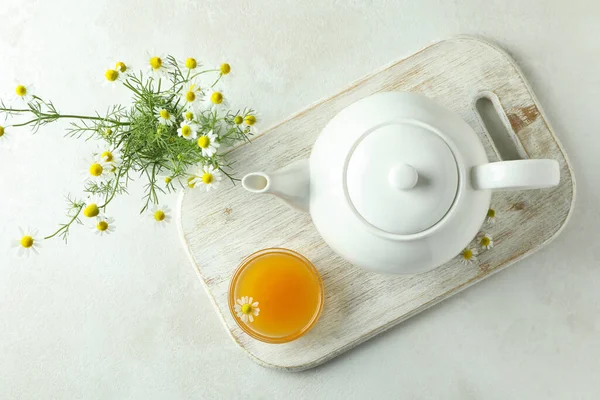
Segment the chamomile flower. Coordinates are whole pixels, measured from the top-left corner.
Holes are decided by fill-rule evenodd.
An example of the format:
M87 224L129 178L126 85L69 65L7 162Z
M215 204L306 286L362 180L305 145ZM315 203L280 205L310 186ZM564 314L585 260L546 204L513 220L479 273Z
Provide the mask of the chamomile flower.
M103 181L107 179L112 172L114 172L112 166L102 158L98 155L97 155L88 160L86 167L83 173L84 179L89 180L99 181Z
M210 191L212 189L216 189L220 183L221 179L222 179L220 170L211 165L207 165L202 167L202 169L198 173L195 180L195 183L200 184L206 187L206 191Z
M104 76L104 85L109 85L107 86L115 87L117 82L121 80L122 75L120 71L115 67L116 68L110 68L105 71Z
M155 55L149 55L148 60L148 69L152 76L156 78L160 78L165 76L168 71L167 67L165 63L166 60L162 56L154 54Z
M494 244L493 239L491 235L487 233L482 233L477 239L478 244L484 249L489 249L493 248Z
M18 256L23 256L28 257L31 253L39 254L37 250L41 247L40 240L37 229L28 228L26 232L21 228L19 228L21 234L19 239L14 241L13 246L17 249L16 251Z
M0 125L0 141L5 141L9 138L8 137L6 134L6 128L4 126Z
M181 101L186 109L196 109L201 102L202 94L200 87L197 83L191 82L185 87L183 92L181 96Z
M217 141L217 137L212 130L209 132L197 138L197 143L198 147L200 147L202 152L202 156L208 157L212 157L217 151L220 145Z
M95 234L102 236L107 235L115 231L114 219L104 216L97 216L95 223L91 228Z
M25 103L29 103L33 98L34 93L34 89L33 86L29 85L25 85L21 83L17 83L15 87L15 96L18 101L21 101Z
M487 213L485 222L489 224L490 225L494 225L496 221L496 212L493 208L489 208L488 212Z
M188 58L182 63L181 64L181 69L185 70L192 71L199 67L200 65L196 59L191 57L189 58Z
M131 70L131 66L130 65L126 65L125 63L121 61L117 61L115 64L115 68L113 69L117 70L120 74L124 74Z
M153 219L157 226L163 226L170 222L171 216L169 207L165 205L160 206L155 205L150 209L149 214Z
M231 72L231 68L229 64L228 63L224 63L219 66L219 71L221 75L226 75L230 73Z
M162 109L157 109L156 114L156 116L160 124L164 125L171 126L175 123L175 115L168 111L167 109L161 108Z
M257 116L254 114L248 114L243 118L244 128L245 131L255 133L257 132L256 126L257 120ZM235 119L234 117L234 122L236 122Z
M177 131L179 136L189 140L195 140L197 137L198 126L195 123L185 120L181 122L180 127Z
M196 114L193 109L189 109L182 112L182 117L183 117L185 121L190 122L194 121L196 118Z
M463 264L468 265L474 262L476 262L479 260L477 259L478 251L474 248L465 248L460 254L459 256L460 260Z
M227 102L224 96L222 89L218 88L209 88L203 100L203 103L206 108L211 108L211 109L223 107L227 106Z
M254 299L252 297L244 296L236 300L236 304L234 305L234 309L237 315L244 323L253 322L255 317L256 317L260 314L259 302L255 301L253 302Z
M100 213L100 206L103 204L100 198L96 196L90 196L85 202L82 212L83 216L87 218L94 218L99 217Z

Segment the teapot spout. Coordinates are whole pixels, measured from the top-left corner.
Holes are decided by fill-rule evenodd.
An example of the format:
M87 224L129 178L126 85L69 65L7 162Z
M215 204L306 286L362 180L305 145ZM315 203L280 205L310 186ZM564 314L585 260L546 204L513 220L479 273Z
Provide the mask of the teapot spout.
M242 187L252 193L263 194L271 194L280 198L292 208L305 212L309 212L310 194L310 168L308 159L304 159L296 161L281 169L272 173L256 172L250 173L244 176L242 180Z

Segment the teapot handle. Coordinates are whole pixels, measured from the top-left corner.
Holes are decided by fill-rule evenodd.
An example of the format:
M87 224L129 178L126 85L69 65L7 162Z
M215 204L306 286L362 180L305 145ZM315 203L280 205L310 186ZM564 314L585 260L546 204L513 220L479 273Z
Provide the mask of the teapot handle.
M473 167L471 171L471 183L474 188L482 190L488 189L495 190L516 190L548 188L558 185L560 178L560 171L558 161L550 159L535 159L533 160L519 160L495 162Z

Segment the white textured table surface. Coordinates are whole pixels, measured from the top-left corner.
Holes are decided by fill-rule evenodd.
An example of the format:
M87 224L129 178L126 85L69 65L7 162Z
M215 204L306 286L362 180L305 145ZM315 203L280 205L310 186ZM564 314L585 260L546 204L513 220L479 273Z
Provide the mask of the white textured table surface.
M87 112L126 98L124 92L100 86L104 68L117 57L141 63L148 48L218 62L228 60L234 67L229 94L261 109L265 127L391 61L406 56L433 41L459 33L478 34L494 41L511 53L531 83L575 169L578 191L575 213L562 235L542 251L317 369L293 374L267 370L253 363L226 335L179 243L175 225L155 231L148 220L137 216L140 188L132 188L130 197L118 200L117 233L101 240L82 228L75 230L67 247L58 241L46 243L39 257L17 260L7 243L18 235L18 225L35 225L46 233L61 219L63 208L62 192L77 190L82 161L94 145L63 138L59 126L45 127L35 138L26 130L17 131L8 145L0 144L0 398L172 399L189 398L412 398L500 399L599 398L597 373L600 368L600 224L600 149L598 119L600 76L597 71L600 60L600 5L594 1L497 1L481 6L481 1L346 1L323 5L321 1L124 1L1 1L0 14L0 93L10 92L15 78L31 82L63 111Z

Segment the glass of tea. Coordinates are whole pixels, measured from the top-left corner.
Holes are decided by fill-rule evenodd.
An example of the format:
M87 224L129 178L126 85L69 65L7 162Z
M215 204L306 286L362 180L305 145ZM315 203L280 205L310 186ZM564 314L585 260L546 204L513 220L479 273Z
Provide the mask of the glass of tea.
M311 329L319 318L323 307L324 295L321 276L309 260L292 250L277 248L260 250L244 259L234 274L229 289L229 307L236 322L251 337L269 343L285 343L301 337Z

